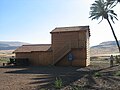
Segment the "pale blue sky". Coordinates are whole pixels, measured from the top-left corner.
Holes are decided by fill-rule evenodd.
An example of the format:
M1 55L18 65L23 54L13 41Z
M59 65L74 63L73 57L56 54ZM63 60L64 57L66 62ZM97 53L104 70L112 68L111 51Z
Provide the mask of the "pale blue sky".
M34 44L52 43L51 42L51 36L49 32L55 28L56 27L75 26L89 25L90 27L91 32L90 43L91 46L98 44L101 42L105 41L114 40L110 29L108 24L104 21L100 24L97 23L100 21L93 20L95 21L90 21L92 20L88 18L90 9L89 10L90 5L95 1L93 0L0 0L0 41L17 41L26 42ZM115 26L114 24L115 31L117 35L118 39L120 39L120 27L119 29L120 22L118 21L117 20ZM117 4L119 5L115 8L116 14L117 12L119 19L120 17L120 11L119 13L120 4Z

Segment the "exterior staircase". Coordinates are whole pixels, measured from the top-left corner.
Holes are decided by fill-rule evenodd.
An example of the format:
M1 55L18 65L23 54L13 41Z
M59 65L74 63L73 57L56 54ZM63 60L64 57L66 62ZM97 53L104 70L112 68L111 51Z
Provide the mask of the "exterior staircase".
M71 48L69 44L65 44L67 45L63 46L63 48L62 48L56 52L54 54L54 61L52 65L54 65L62 59L65 55L71 51Z

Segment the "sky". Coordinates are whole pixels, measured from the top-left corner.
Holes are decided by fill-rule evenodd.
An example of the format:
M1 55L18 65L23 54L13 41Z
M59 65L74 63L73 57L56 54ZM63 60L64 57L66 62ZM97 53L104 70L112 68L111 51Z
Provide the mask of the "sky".
M105 41L114 41L114 37L113 36L110 28L109 25L105 19L104 21L99 24L97 23L101 20L94 20L92 21L89 17L90 7L94 0L0 0L0 41L18 41L25 42L33 44L47 44L51 43L51 36L50 31L57 27L79 26L84 26L89 25L90 27L90 31L91 35L90 40L90 46L93 46ZM112 24L115 31L116 35L118 38L119 41L120 39L120 21L119 21L115 21L115 24ZM120 4L118 4L114 9L118 16L118 19L120 20L120 13L119 8L120 10Z

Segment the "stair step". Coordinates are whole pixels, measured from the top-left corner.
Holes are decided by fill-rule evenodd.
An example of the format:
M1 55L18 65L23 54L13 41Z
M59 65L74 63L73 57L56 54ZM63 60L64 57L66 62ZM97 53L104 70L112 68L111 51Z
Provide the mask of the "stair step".
M71 49L68 49L67 51L63 53L60 57L53 61L56 61L51 65L55 65L58 61L59 63L60 59L62 59L65 55L71 51Z

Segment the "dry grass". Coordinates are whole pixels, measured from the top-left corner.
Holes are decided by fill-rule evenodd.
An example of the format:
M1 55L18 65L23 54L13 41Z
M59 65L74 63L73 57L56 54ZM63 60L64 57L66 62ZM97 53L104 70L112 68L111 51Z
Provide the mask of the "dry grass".
M15 50L0 50L0 57L8 57L15 56L12 52Z

